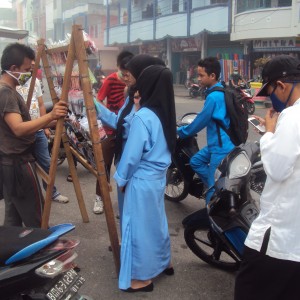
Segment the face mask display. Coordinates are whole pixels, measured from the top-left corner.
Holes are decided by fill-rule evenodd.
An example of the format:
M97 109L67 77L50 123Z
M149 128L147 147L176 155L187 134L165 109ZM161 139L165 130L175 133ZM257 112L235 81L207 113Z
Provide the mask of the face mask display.
M273 107L276 112L282 112L286 107L290 99L290 98L295 86L295 83L293 83L293 86L287 100L284 102L280 101L278 97L275 95L275 91L277 87L277 85L274 89L270 95L270 97L272 104Z
M18 78L13 75L11 71L6 70L5 72L9 75L14 78L18 81L19 85L24 85L31 77L32 76L31 72L13 72L19 74Z

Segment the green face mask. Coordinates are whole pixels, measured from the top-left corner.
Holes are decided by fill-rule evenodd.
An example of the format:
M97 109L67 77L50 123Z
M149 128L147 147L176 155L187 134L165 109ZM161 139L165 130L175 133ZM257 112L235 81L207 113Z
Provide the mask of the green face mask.
M11 71L6 70L5 72L9 75L14 78L18 81L19 85L23 85L30 79L32 75L31 72L13 72L19 74L18 78L13 75Z

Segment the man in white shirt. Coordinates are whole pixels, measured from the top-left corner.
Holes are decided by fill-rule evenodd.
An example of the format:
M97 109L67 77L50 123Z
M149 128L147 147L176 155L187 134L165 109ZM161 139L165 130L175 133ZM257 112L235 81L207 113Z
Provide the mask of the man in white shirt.
M35 135L34 151L34 155L38 164L42 167L45 172L49 174L50 164L50 157L48 147L48 142L47 137L51 134L48 128L38 130ZM46 110L42 96L43 95L40 82L38 79L36 79L30 107L29 112L32 120L36 119L46 114ZM16 88L18 92L23 98L27 102L28 95L31 81L31 77L23 86L19 86ZM61 203L66 203L70 200L65 196L63 196L57 189L54 185L52 195L52 200ZM43 187L45 191L47 187L47 184L43 180ZM32 70L35 63L33 60L32 65Z
M300 192L300 60L287 55L280 55L270 60L265 66L262 72L264 85L257 95L262 96L269 96L274 107L267 111L265 118L260 121L266 128L266 132L260 141L261 153L262 160L267 177L265 185L260 201L261 210L259 215L252 224L245 243L244 259L236 279L235 290L235 300L261 299L266 300L284 299L293 300L300 299L300 200L299 196Z

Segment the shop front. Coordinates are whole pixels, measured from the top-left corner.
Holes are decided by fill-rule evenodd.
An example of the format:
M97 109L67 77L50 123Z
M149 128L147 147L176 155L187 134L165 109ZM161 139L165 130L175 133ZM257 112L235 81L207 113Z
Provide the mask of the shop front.
M253 77L259 77L261 73L262 66L258 63L261 59L266 58L266 59L274 57L282 54L289 55L300 58L300 37L290 37L292 38L287 38L265 39L258 39L253 41L252 44L251 62L252 62Z
M171 39L171 47L172 59L171 68L173 73L174 79L175 84L184 84L187 79L197 77L197 64L201 57L201 45L196 38L192 37L193 38L189 38Z

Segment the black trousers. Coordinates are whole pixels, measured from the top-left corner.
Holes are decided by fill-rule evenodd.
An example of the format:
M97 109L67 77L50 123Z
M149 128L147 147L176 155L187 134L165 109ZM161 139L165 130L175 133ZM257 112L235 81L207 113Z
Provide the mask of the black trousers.
M300 300L300 262L291 261L273 258L264 254L249 248L245 246L244 259L236 278L235 287L235 293L234 300Z
M43 197L37 176L34 162L19 162L12 165L2 165L3 179L3 192L5 203L5 215L4 226L22 226L23 223L27 227L40 227L44 201Z

